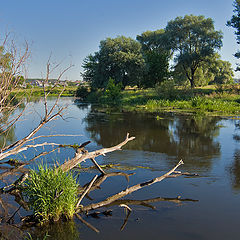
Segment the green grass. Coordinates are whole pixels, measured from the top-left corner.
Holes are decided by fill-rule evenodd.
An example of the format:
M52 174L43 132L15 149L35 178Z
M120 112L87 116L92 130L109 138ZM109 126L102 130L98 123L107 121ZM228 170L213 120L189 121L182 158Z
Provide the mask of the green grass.
M194 90L188 89L189 90L178 88L176 89L169 99L169 94L159 94L159 90L155 91L154 89L138 90L126 90L122 92L122 106L123 110L128 111L153 112L167 112L190 113L199 113L207 115L217 115L221 116L238 115L240 114L240 99L238 87L234 86L225 87L224 89L220 91L214 86L207 86L207 87L192 89Z
M23 191L24 195L27 199L31 208L34 212L34 214L40 217L41 222L52 221L56 221L63 217L68 219L72 218L74 213L77 199L77 192L78 186L76 181L70 173L66 173L59 169L53 168L49 168L45 166L40 165L38 171L34 170L30 170L29 178L24 182L24 186Z
M34 87L30 89L16 89L12 92L15 93L17 93L18 98L19 97L23 96L36 97L44 96L44 93L43 88L38 87ZM64 91L62 95L63 96L74 96L77 89L77 87L75 86L67 86ZM50 96L57 96L62 92L63 88L64 87L57 87L53 89L49 95ZM51 89L47 88L47 92L48 91Z

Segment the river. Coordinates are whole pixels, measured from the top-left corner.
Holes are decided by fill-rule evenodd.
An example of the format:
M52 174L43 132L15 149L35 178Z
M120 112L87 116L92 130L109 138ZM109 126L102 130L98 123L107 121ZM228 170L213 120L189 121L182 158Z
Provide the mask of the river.
M73 98L62 98L60 103L69 105L63 119L59 119L50 123L40 131L39 135L53 134L80 135L75 137L70 136L53 137L47 141L69 144L81 143L87 140L93 141L87 147L88 151L112 146L124 140L127 133L137 138L124 146L122 151L117 151L96 159L99 164L111 164L114 168L105 171L123 171L127 173L135 173L127 182L124 177L120 176L107 179L99 190L90 193L93 202L100 201L132 185L146 181L159 176L172 168L181 158L185 163L178 169L200 175L195 177L182 176L175 178L169 178L134 193L124 198L140 200L158 197L191 199L199 201L176 203L164 201L151 204L156 208L139 205L131 205L132 211L123 230L121 230L126 215L123 208L118 206L111 206L112 216L106 216L101 214L96 218L89 216L84 218L99 229L101 233L97 234L77 220L28 230L35 238L44 236L47 231L50 237L46 239L64 239L68 240L83 239L105 239L126 239L153 239L176 240L225 239L238 240L240 235L239 221L240 215L240 118L224 118L200 116L181 116L170 114L110 113L99 112L94 106L83 104L74 104ZM41 101L32 102L24 118L24 121L19 121L11 135L11 141L17 140L27 134L40 120L42 105ZM39 160L47 164L61 163L66 159L74 156L74 151L70 149L63 149ZM98 173L96 169L85 172L77 172L78 180L81 185L91 180L94 175ZM23 159L32 156L34 151L19 157ZM80 166L88 168L92 164L88 161ZM87 204L90 200L85 200L82 204Z

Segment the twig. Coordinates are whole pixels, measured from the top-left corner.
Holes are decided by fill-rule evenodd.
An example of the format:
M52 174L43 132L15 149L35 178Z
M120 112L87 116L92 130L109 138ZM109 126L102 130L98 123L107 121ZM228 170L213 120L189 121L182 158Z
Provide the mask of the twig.
M99 171L103 174L105 175L106 173L105 172L96 161L94 158L90 158L90 159L94 164Z
M6 222L10 224L11 219L13 219L16 214L20 209L22 207L21 204L18 208L13 214Z
M127 213L124 221L122 227L121 225L120 231L123 231L128 221L128 219L132 211L132 209L128 206L125 204L121 204L118 206L123 207L126 209L127 209Z
M82 200L87 193L88 193L96 179L97 179L98 175L95 175L95 176L89 184L85 191L83 192L77 203L76 208L76 210L79 206Z

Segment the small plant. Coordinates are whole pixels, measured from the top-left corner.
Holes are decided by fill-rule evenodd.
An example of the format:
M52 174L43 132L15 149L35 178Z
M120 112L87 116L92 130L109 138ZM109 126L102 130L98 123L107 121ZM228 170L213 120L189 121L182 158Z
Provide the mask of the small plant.
M68 219L72 218L74 213L77 199L77 193L78 185L72 175L72 174L64 172L60 169L52 168L48 168L45 164L45 166L40 165L38 171L34 170L30 171L29 177L24 183L24 187L23 192L26 197L29 201L30 208L34 210L34 214L40 217L40 221L44 222L49 221L55 221L59 220L62 216Z

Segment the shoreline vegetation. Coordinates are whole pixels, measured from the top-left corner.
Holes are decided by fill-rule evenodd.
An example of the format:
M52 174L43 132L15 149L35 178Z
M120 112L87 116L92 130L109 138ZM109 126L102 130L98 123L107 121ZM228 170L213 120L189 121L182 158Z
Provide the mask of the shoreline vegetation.
M111 95L107 90L91 92L83 97L77 98L76 102L83 102L98 103L100 111L120 111L125 112L156 113L169 112L179 114L196 114L212 116L236 116L240 115L240 84L230 84L218 86L216 85L210 85L193 89L176 88L168 89L160 89L156 88L142 89L129 89L123 90L118 93L114 93ZM109 91L113 92L115 91L111 90Z
M12 91L12 92L15 96L16 93L16 97L21 99L23 95L24 97L28 96L32 98L45 96L44 95L44 89L41 87L34 87L30 88L26 88L28 89L22 88L17 88ZM67 96L71 97L74 96L77 89L77 86L66 86L63 92L63 87L55 87L54 89L48 88L50 89L46 88L46 93L50 92L49 95L50 96L59 96L60 93L62 93L61 96L63 97L67 97Z
M227 84L222 86L214 85L210 85L203 87L197 87L194 89L187 89L179 87L176 87L168 89L159 87L145 89L131 88L127 88L124 90L117 90L117 92L112 89L108 90L99 90L90 92L87 86L85 90L88 93L84 93L79 94L77 90L83 87L71 86L66 87L61 96L64 97L76 97L76 102L98 103L100 111L117 111L128 112L151 113L158 113L167 112L179 114L197 114L213 116L235 116L240 115L240 84ZM31 99L44 96L43 88L37 87L29 89L17 89L13 92L20 98L23 96L30 96ZM53 97L58 96L62 91L64 87L57 87L48 95Z

